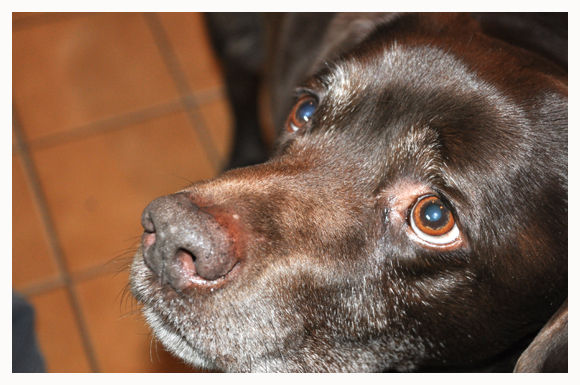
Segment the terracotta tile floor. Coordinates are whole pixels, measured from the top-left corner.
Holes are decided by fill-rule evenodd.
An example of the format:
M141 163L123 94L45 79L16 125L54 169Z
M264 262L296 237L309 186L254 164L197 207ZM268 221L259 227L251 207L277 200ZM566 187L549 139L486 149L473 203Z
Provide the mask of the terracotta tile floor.
M231 144L231 119L219 66L210 48L202 15L189 13L167 14L113 13L98 14L14 13L13 18L13 117L12 194L13 288L27 297L36 309L38 338L49 372L171 372L192 370L169 355L152 338L134 302L124 294L128 278L126 268L140 236L140 212L154 197L177 190L193 181L214 176L221 169Z

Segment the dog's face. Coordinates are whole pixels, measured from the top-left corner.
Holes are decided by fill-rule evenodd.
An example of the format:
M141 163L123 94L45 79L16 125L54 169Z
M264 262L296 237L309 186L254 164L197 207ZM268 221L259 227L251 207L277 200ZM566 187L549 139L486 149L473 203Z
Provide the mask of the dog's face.
M385 41L379 36L321 71L301 86L275 155L265 164L231 171L214 180L196 184L154 206L144 217L146 234L132 265L132 288L154 333L171 352L194 365L232 371L349 371L410 370L426 366L472 364L497 354L539 327L564 298L566 285L567 103L562 84L525 67L506 50L491 50L485 38L472 38L469 46L436 44L419 40ZM210 264L187 247L155 249L164 236L155 223L157 212L185 211L190 203L192 216L203 218L192 227L209 234L211 241L194 241L226 250ZM179 228L182 212L173 224Z

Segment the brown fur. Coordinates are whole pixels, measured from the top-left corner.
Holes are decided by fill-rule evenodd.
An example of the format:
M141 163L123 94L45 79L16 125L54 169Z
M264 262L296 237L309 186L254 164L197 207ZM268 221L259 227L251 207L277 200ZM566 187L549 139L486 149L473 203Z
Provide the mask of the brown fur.
M213 180L195 184L176 195L163 198L168 204L184 197L220 226L219 237L228 236L235 250L225 254L237 265L215 283L189 285L165 280L163 266L178 266L169 253L159 263L148 257L150 242L135 256L132 272L132 287L155 334L169 350L191 364L227 371L511 370L519 352L567 297L567 71L540 55L486 35L478 22L467 15L407 15L351 16L320 15L321 23L309 26L313 35L302 36L290 33L303 24L292 22L292 17L316 19L316 15L292 16L279 24L279 49L269 58L273 123L281 128L292 103L292 89L301 84L299 92L315 95L319 103L314 116L302 131L281 133L273 157L263 164L232 170ZM445 249L423 243L409 228L409 211L415 201L426 193L437 194L450 208L462 234L456 247ZM144 214L147 219L157 216L158 204ZM346 31L341 38L334 37L338 30ZM195 265L201 258L192 253Z

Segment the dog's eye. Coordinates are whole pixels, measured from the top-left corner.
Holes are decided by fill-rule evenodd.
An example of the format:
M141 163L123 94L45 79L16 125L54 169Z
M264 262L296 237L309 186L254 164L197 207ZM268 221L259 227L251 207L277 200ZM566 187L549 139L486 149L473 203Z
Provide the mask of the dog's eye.
M452 213L437 196L430 195L419 198L411 210L409 217L410 226L416 235L423 241L439 246L450 244L458 240L460 233Z
M312 118L317 107L317 102L315 98L309 95L300 98L297 103L293 107L288 119L286 126L286 130L292 133L298 131L304 127Z

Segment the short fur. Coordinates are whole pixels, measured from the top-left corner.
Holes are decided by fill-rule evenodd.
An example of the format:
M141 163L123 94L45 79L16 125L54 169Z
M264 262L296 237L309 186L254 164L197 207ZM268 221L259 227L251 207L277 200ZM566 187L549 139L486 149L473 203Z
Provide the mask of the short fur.
M296 86L316 96L320 104L306 130L296 133L281 132L274 155L264 164L232 170L215 179L194 184L182 191L194 204L215 216L231 233L240 256L240 270L234 278L212 291L193 286L179 291L160 281L138 252L132 265L131 286L154 333L168 350L192 365L226 371L328 371L511 370L520 352L567 297L567 69L534 51L510 44L485 33L484 19L462 14L352 15L296 15L277 21L278 50L268 57L270 122L282 129ZM426 247L409 236L408 210L418 195L430 191L439 195L451 209L465 240L463 246L449 252ZM300 39L298 25L312 28L311 35ZM291 18L311 18L309 25ZM298 58L282 59L290 52Z

